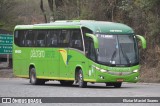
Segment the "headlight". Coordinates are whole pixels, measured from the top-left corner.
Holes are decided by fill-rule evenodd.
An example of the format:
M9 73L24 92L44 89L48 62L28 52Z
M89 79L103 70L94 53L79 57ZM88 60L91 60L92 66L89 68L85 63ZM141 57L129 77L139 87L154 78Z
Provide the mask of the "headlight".
M100 70L100 68L96 67L95 68L96 70Z
M99 70L102 72L107 72L107 70L101 69Z
M105 70L97 67L93 65L92 66L92 67L101 72L108 72L108 70Z
M138 69L132 71L135 73L138 72Z

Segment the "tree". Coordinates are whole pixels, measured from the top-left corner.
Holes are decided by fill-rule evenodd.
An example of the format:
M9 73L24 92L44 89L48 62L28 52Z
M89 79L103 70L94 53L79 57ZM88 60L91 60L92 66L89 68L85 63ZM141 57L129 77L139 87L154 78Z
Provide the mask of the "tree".
M11 29L9 28L15 26L13 25L15 22L14 18L15 16L13 10L13 9L16 4L16 2L11 0L0 0L0 28L9 29Z
M43 14L45 23L47 23L47 19L45 9L44 11L43 0L41 0L40 3L40 8Z

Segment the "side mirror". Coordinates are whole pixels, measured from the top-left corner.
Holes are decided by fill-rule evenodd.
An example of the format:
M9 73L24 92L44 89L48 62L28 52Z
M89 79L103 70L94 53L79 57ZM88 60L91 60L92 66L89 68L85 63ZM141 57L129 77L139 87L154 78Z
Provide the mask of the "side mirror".
M146 41L144 37L140 35L136 35L136 36L140 41L141 39L142 48L145 49L146 47Z
M86 32L86 36L87 36L93 39L94 44L94 48L97 49L99 48L98 39L95 35L87 33Z

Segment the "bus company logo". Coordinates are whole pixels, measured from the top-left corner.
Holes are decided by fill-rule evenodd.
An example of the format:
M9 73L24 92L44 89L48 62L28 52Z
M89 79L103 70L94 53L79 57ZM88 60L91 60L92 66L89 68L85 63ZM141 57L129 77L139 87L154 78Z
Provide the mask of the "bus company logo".
M121 30L110 30L110 32L124 32Z
M44 58L45 56L45 51L43 50L38 50L32 49L31 52L30 57L33 58Z
M2 103L12 103L11 100L11 98L2 98Z
M22 53L22 51L20 50L15 50L15 53L19 54L17 53Z
M67 51L64 49L59 49L59 51L63 59L65 65L67 65Z

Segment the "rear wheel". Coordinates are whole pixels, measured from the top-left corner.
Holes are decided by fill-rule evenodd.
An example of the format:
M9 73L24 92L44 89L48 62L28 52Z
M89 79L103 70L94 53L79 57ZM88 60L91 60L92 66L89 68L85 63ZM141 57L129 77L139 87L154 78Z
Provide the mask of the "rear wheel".
M30 71L29 75L30 81L31 84L34 85L41 85L45 84L45 80L39 79L36 78L36 72L35 68L31 68Z
M84 81L83 76L82 70L79 70L77 75L78 81L78 83L79 87L83 88L87 87L87 82Z
M73 85L74 81L60 81L61 85L65 86L69 86Z

